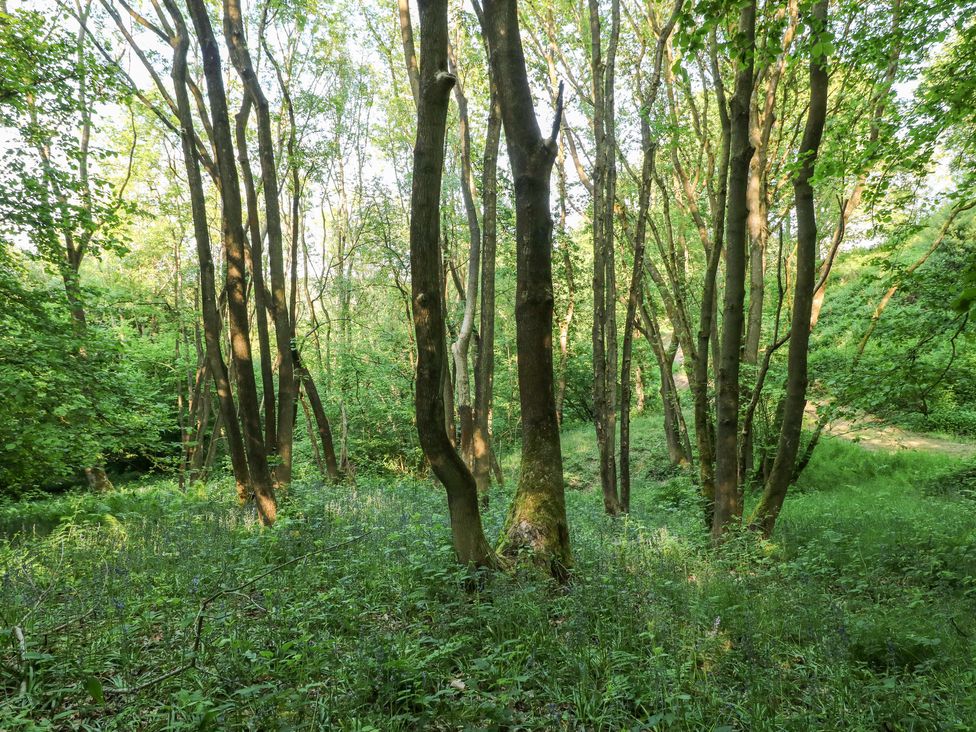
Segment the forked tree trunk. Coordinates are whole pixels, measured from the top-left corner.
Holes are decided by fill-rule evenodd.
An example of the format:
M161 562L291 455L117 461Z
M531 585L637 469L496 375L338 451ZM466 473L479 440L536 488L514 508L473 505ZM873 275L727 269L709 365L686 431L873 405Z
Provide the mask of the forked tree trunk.
M729 178L726 211L727 216L726 231L725 286L720 357L717 380L717 407L715 497L712 530L713 540L720 539L727 526L740 518L742 512L738 479L739 390L746 256L747 191L749 167L753 152L749 134L754 62L756 3L752 0L741 8L737 40L739 51L735 93L731 101L730 114L731 129Z
M255 497L260 521L268 526L276 519L277 507L262 432L250 339L246 292L245 244L240 193L219 52L204 0L188 0L187 4L200 46L208 94L223 212L224 242L227 265L226 286L232 357L234 361L241 420L251 486Z
M205 351L210 373L214 383L228 444L239 499L246 500L251 493L248 463L236 407L233 398L226 364L221 351L221 318L217 303L215 277L204 189L193 135L193 118L187 87L187 56L189 45L189 37L184 19L174 0L165 0L167 8L174 22L175 34L172 43L174 50L172 76L180 125L182 148L187 178L199 266L201 310L203 314Z
M804 134L798 154L800 166L794 184L797 225L797 240L795 289L788 358L788 372L779 442L772 470L750 524L761 529L766 537L771 534L795 470L806 400L808 354L810 331L809 327L815 286L817 239L814 193L811 183L827 114L828 78L823 39L827 37L827 16L828 0L819 0L812 8L810 23L814 41L811 45L810 76L810 103Z
M484 31L488 42L493 77L496 82L515 189L517 273L516 290L516 319L519 387L523 435L521 469L518 486L501 541L501 551L513 557L526 549L557 578L564 578L572 562L566 513L559 427L555 409L552 348L553 302L551 253L553 224L550 209L550 178L555 155L562 110L561 93L550 138L543 138L534 111L520 35L516 0L491 0L484 4Z
M236 118L235 130L237 141L238 160L241 170L241 177L244 187L247 212L247 227L250 238L250 255L255 315L257 328L263 393L264 421L266 448L269 452L275 451L277 444L275 392L267 313L266 288L263 271L263 246L256 191L247 146L246 130L252 104L251 97L245 94L241 109Z
M410 230L411 278L414 323L418 353L415 398L417 428L421 446L435 474L446 489L455 551L460 563L471 566L493 566L496 558L485 538L480 516L477 489L473 476L451 443L445 428L443 378L447 366L441 271L440 236L440 199L448 103L455 78L447 71L447 0L420 0L421 46L417 132L414 151Z
M291 478L293 437L295 418L297 387L291 345L292 333L285 279L283 244L274 140L269 105L255 73L245 38L242 12L239 0L224 0L224 33L231 59L255 108L258 124L258 147L264 198L271 283L271 309L274 322L278 362L277 465L275 478L279 488L287 488ZM218 122L214 118L215 136Z
M639 195L638 217L634 239L633 265L628 294L621 367L620 432L620 504L623 511L628 512L630 507L631 480L630 475L630 448L631 368L634 334L638 326L637 319L643 293L643 278L647 225L655 168L656 145L652 143L649 117L659 92L665 45L677 21L683 0L675 0L673 12L659 35L655 50L653 72L646 98L642 100L640 124L643 155ZM674 425L667 425L669 449L673 440ZM664 395L665 372L662 368L662 398ZM669 405L666 398L664 403L665 415L669 414Z

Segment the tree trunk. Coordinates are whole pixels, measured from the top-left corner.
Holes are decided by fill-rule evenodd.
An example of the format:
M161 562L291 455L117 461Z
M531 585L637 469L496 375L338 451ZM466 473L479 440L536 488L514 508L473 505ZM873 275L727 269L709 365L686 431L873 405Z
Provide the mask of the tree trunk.
M828 76L826 65L826 53L821 42L828 35L827 20L828 0L818 0L811 11L810 26L815 42L811 44L810 77L810 103L804 134L798 154L800 165L794 184L797 225L797 240L795 289L789 347L787 384L778 447L772 470L750 524L761 529L765 537L771 534L795 470L804 413L808 378L807 369L811 314L816 276L817 231L813 188L811 183L827 114Z
M653 307L648 308L641 302L641 313L646 337L658 364L660 376L660 391L662 403L664 431L671 464L679 465L691 462L692 454L688 432L681 409L680 399L674 377L673 366L676 353L676 344L669 349L665 346Z
M340 473L336 456L331 428L315 383L309 371L302 363L298 355L294 354L293 358L300 379L314 416L325 459L328 476L334 483L340 479Z
M473 468L474 458L473 450L474 416L469 365L469 354L474 325L481 259L482 234L475 202L476 191L471 160L471 138L466 97L459 83L455 83L454 93L457 104L460 128L461 189L468 227L469 245L467 275L464 295L465 301L462 321L452 351L455 367L454 371L457 388L457 412L460 425L461 442L461 453L469 467ZM449 48L449 72L457 77L456 65Z
M712 531L713 540L720 539L727 526L741 518L742 511L738 481L739 387L746 257L747 190L749 167L753 152L749 134L754 62L756 3L752 0L741 8L737 42L740 46L735 90L730 107L731 130L729 178L726 209L727 221L726 226L725 285L720 357L717 379L717 409L715 498Z
M600 473L605 511L612 516L621 511L621 499L618 492L616 456L616 399L617 377L615 256L613 207L616 195L616 153L614 97L615 57L620 25L618 0L611 0L611 29L606 58L602 57L601 20L598 0L589 0L589 14L593 108L593 131L596 148L592 173L593 187L592 207L593 253L593 317L592 336L594 383L593 388L594 418L600 461Z
M516 0L491 0L484 4L484 31L489 45L492 70L499 92L499 100L515 188L517 272L516 291L516 319L519 387L523 436L521 470L518 487L500 545L505 553L515 557L525 548L557 578L564 578L572 562L566 513L559 427L555 409L552 348L553 304L551 251L553 226L550 208L550 177L555 157L562 106L560 97L550 138L543 139L535 116L518 23Z
M247 456L228 376L228 370L221 351L221 318L217 303L215 277L205 196L193 134L193 118L187 87L187 56L189 45L189 37L183 17L173 0L166 0L166 6L174 21L176 32L173 43L174 53L172 76L180 124L182 148L186 171L200 272L200 296L204 327L205 352L228 439L228 446L235 478L238 497L244 500L250 495L251 487Z
M300 388L298 396L303 412L305 418L306 430L312 450L314 460L319 472L319 475L324 478L327 476L326 467L323 461L321 451L318 444L318 440L315 429L312 423L312 416L309 408L308 401Z
M638 216L634 240L632 273L628 293L621 367L620 430L620 509L629 513L631 488L630 469L630 448L631 368L634 333L638 326L637 319L643 293L643 276L648 213L654 177L656 146L652 143L649 116L657 97L660 84L665 44L675 25L683 0L675 0L674 11L659 35L654 56L655 61L649 92L642 102L640 121L643 156L639 195ZM607 90L612 100L612 73L608 73ZM674 431L673 426L665 425L669 430L669 449ZM613 11L615 16L619 11L615 2ZM662 369L662 394L663 398L664 373ZM665 414L669 413L668 406L665 402ZM614 149L610 155L617 155Z
M482 505L487 505L493 451L491 443L490 420L493 392L494 358L495 292L495 271L497 228L497 165L501 128L501 119L497 91L493 79L489 79L490 87L489 112L482 169L483 238L481 275L480 336L475 367L475 389L474 430L472 438L473 472Z
M441 273L440 232L440 200L448 103L455 79L447 70L447 0L420 0L421 51L418 112L411 201L410 240L413 313L418 353L415 398L417 428L421 446L435 474L446 489L455 551L460 563L472 566L493 566L496 558L485 538L481 522L475 479L452 445L445 428L444 416L443 377L447 366Z
M269 105L253 69L250 55L246 42L240 0L224 0L224 33L231 59L255 108L258 122L258 147L264 198L271 283L271 309L274 322L278 362L277 467L274 472L278 488L287 488L291 478L293 437L295 418L297 387L291 345L292 334L285 280L283 244L274 142ZM216 137L217 133L217 114L212 114Z
M242 427L250 479L262 525L271 525L276 517L277 507L263 439L251 348L246 297L245 238L242 221L241 201L219 52L204 0L188 0L188 5L200 46L208 92L223 211L224 243L227 264L226 287L232 358L234 362ZM293 415L288 411L289 422Z
M238 159L241 170L241 177L244 187L247 212L247 226L250 237L250 255L256 324L257 328L263 393L264 421L266 449L269 453L275 450L277 445L275 394L273 371L267 315L266 288L263 271L263 248L256 191L247 148L246 130L252 102L250 95L245 95L241 109L236 118L236 131Z

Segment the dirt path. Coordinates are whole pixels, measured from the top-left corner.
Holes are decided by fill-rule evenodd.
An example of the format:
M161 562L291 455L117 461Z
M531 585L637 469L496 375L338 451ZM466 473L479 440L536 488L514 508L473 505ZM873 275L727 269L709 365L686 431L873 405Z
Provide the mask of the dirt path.
M966 458L976 455L976 442L949 439L931 435L909 431L883 422L879 419L870 415L865 415L855 420L836 418L825 429L826 434L842 439L857 443L869 450L880 451L914 450L936 452L960 458ZM815 425L817 405L808 402L806 410L807 418L811 427Z
M884 423L879 419L870 415L864 415L856 420L836 418L825 429L825 434L859 444L868 450L877 451L917 450L921 451L936 452L963 459L976 456L976 441L954 440L910 431ZM689 388L688 379L684 372L682 355L679 348L675 363L676 368L674 374L676 385L681 391ZM817 404L808 402L806 409L807 425L813 429L817 420Z

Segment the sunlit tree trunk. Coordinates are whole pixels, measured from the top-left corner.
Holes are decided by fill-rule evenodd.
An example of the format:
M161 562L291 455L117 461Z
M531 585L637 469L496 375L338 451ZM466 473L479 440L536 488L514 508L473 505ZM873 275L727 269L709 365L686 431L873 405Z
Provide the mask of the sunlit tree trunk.
M262 432L250 339L246 294L245 244L239 183L236 167L219 52L204 0L188 0L188 7L200 46L208 94L223 212L224 244L227 264L226 283L228 315L242 429L247 456L249 475L261 522L267 525L275 522L277 507Z
M274 474L279 487L287 488L291 478L293 437L295 418L297 387L291 345L292 331L285 280L283 244L274 140L269 105L254 71L244 32L244 23L239 0L224 0L224 32L231 60L255 108L258 124L258 147L263 189L271 284L271 312L275 325L278 371L277 456L279 462ZM214 119L215 134L218 122Z
M233 399L227 367L221 351L221 318L217 303L214 262L212 255L205 195L193 133L193 119L187 87L187 55L189 47L189 35L181 12L172 0L166 0L166 6L174 22L175 32L173 41L174 55L172 74L177 109L180 122L181 140L188 185L199 266L201 308L203 317L205 353L217 396L237 487L237 495L240 500L246 500L252 491L247 457L236 406ZM217 440L216 427L211 441Z

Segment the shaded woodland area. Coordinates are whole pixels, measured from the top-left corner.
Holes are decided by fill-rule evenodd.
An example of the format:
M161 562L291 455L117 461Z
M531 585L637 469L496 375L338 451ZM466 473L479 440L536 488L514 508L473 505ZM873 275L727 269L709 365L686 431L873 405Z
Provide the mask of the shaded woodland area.
M976 5L958 0L796 0L378 1L322 3L309 0L0 0L0 729L972 729L976 719L976 348Z

